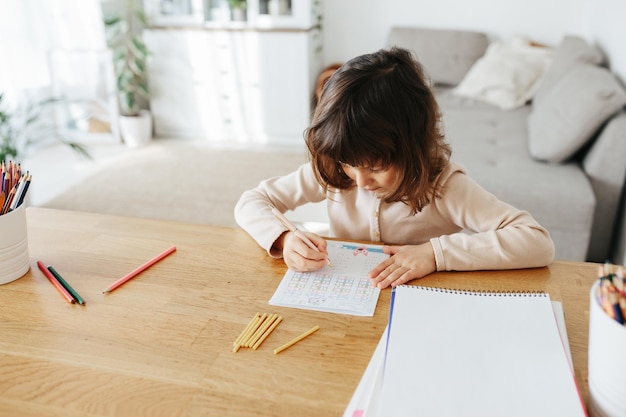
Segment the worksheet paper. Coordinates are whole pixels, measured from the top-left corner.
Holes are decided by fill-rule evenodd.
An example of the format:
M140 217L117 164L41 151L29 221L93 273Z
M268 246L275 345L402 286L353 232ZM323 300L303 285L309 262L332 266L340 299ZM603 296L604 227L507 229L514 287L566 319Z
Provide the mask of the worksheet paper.
M329 240L327 248L331 265L314 272L296 272L289 269L269 302L270 305L282 306L360 316L373 316L379 296L380 290L372 285L368 274L377 265L389 257L382 252L382 247L378 245L366 245L340 241Z

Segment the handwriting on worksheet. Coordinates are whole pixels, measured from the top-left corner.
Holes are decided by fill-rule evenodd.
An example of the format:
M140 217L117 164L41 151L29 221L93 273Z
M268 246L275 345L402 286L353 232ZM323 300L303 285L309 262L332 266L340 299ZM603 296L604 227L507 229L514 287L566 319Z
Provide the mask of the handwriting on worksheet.
M328 241L328 252L332 265L313 272L297 272L288 270L268 304L274 305L362 316L373 316L378 299L380 290L372 285L367 273L389 256L382 252L381 246L357 244L339 241Z

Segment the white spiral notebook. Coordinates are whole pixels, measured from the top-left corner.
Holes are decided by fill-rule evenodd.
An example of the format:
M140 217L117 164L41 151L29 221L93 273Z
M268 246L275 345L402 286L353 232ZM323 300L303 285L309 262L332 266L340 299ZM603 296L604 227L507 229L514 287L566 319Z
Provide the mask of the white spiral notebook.
M453 416L500 417L587 416L577 387L571 364L564 326L560 331L557 317L562 314L559 304L552 303L548 295L543 293L486 293L411 286L398 286L393 293L388 327L344 416L356 417L367 416Z

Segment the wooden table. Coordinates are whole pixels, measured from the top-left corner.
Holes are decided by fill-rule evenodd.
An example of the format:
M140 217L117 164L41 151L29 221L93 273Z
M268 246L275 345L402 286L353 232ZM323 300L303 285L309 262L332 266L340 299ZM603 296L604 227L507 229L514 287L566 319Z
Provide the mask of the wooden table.
M244 231L229 228L35 208L28 208L27 215L31 270L24 277L0 287L0 415L41 416L282 416L341 416L369 361L387 322L390 290L383 290L374 317L359 317L270 306L268 302L287 269L282 261L270 259ZM576 377L583 394L587 399L588 292L596 276L597 265L588 263L556 262L545 268L524 270L462 273L437 273L419 281L419 285L484 290L525 291L544 290L563 304ZM283 316L283 321L258 350L245 349L232 353L232 343L256 312L274 312ZM68 303L37 269L36 260L53 265L86 301L86 307ZM101 294L109 284L173 244L178 250L111 294ZM273 349L317 324L322 329L300 343L275 356Z

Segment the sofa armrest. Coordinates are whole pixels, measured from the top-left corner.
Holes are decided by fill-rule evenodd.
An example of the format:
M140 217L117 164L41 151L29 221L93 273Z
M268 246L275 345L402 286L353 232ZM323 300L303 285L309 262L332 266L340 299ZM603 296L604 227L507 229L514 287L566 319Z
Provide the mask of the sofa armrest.
M396 46L412 50L416 55L433 83L441 85L457 85L478 59L484 55L489 44L487 35L480 32L460 30L433 29L414 27L393 27L388 35L387 46Z
M620 199L623 194L624 184L626 180L626 135L626 112L622 111L609 120L586 154L582 162L584 170L589 178L595 194L597 203L587 259L596 262L605 262L611 255L611 244L622 246L621 259L615 259L621 263L626 256L626 235L620 234L617 226L620 222L620 217L624 221L626 213L618 213L620 206ZM622 203L622 211L626 211L626 206ZM622 239L621 243L617 242Z

